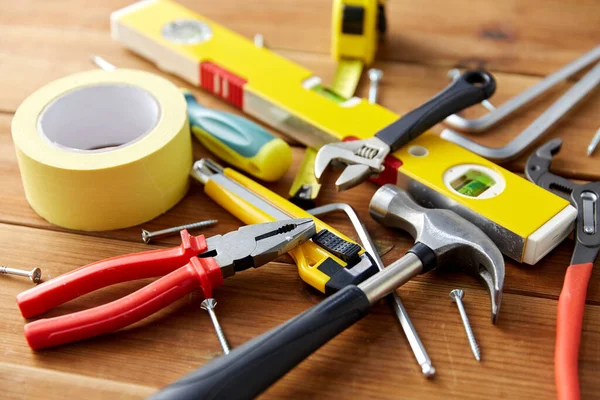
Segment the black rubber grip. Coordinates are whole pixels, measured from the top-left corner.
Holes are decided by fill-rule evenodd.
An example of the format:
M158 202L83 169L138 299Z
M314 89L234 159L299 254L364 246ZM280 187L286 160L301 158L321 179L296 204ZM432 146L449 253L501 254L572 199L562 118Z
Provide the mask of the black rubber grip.
M217 399L250 399L257 396L316 350L367 314L370 306L364 292L355 286L348 286L315 306L289 321L241 346L166 387L150 398L154 400Z
M375 136L390 146L391 151L395 151L427 130L451 115L491 97L495 91L496 87L495 81L492 75L486 71L478 70L471 70L464 73L441 92L421 106L413 110L396 121L379 131Z

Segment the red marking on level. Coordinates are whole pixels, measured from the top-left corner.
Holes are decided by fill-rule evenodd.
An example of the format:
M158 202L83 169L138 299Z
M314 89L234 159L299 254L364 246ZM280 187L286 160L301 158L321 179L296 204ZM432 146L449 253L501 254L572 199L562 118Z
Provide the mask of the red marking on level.
M211 62L203 62L199 64L200 86L227 101L237 107L243 109L244 92L243 88L247 80Z

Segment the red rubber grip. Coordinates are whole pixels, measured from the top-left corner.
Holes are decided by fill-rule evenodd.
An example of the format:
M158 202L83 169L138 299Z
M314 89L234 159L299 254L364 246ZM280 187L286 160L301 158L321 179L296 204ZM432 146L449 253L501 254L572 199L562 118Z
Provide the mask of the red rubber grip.
M37 350L81 340L118 330L141 320L160 310L199 287L202 288L204 297L212 297L212 289L223 284L223 277L219 266L213 258L201 259L193 256L189 263L139 290L125 297L98 307L58 317L38 320L25 325L24 330L25 336L30 347Z
M555 354L555 383L559 400L580 400L580 392L578 374L578 357L587 289L592 270L593 262L584 264L571 265L567 270L562 290L560 294L558 303Z
M207 248L204 236L193 237L185 229L181 232L182 244L178 247L144 252L115 257L96 262L69 272L17 295L17 303L24 318L28 318L38 315L75 298L113 284L139 279L163 276L183 266L193 257L204 252Z

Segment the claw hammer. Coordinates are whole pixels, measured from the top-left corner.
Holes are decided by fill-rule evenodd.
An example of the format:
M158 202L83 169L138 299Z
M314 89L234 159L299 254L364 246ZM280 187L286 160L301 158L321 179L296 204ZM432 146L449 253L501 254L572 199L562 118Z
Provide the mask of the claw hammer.
M414 236L417 242L403 257L358 285L349 285L298 316L209 363L156 393L151 399L249 399L257 396L307 357L367 314L371 306L417 275L439 267L454 264L461 265L475 272L484 279L492 297L492 321L497 319L504 279L504 261L501 253L488 236L476 226L449 210L427 209L418 206L406 192L392 185L381 187L371 202L371 215L378 220L388 220L393 209L400 213L390 219Z

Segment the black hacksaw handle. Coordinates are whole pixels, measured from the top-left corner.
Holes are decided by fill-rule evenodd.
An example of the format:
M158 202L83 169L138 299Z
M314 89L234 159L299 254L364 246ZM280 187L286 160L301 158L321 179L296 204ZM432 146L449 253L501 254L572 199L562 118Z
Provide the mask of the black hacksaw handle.
M467 70L441 92L419 107L411 111L393 123L379 131L375 136L390 146L392 152L398 149L447 117L473 105L477 104L492 96L496 88L495 80L491 74L482 70Z
M369 301L363 291L356 286L349 285L298 316L224 355L166 387L150 398L151 400L222 399L251 399L257 396L316 350L367 314L370 307Z

